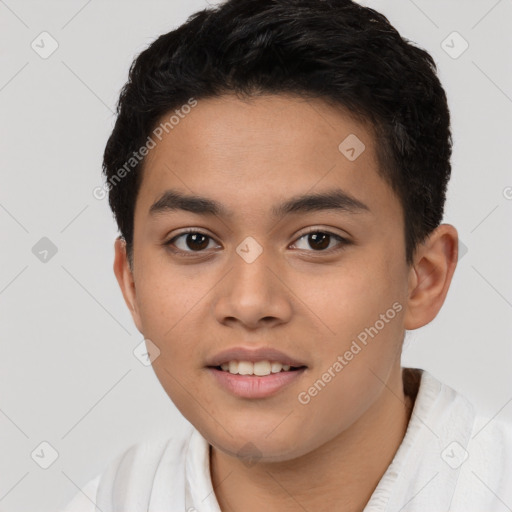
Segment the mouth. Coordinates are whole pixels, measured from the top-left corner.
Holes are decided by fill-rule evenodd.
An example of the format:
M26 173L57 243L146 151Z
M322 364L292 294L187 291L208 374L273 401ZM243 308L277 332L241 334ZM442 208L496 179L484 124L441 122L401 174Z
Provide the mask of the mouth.
M206 367L214 382L222 390L238 398L251 399L264 399L275 395L298 381L307 369L307 366L293 366L273 361L259 361L255 362L231 360L220 365Z
M208 367L219 371L229 373L233 375L238 375L262 377L278 373L299 371L306 368L306 365L297 366L293 366L276 361L264 360L254 362L246 361L231 360L216 366L210 366Z
M289 387L294 383L298 386L298 381L309 368L302 362L306 359L298 359L271 346L261 346L257 348L246 346L235 346L221 352L206 361L206 369L212 380L212 384L231 395L239 398L260 399L270 397Z

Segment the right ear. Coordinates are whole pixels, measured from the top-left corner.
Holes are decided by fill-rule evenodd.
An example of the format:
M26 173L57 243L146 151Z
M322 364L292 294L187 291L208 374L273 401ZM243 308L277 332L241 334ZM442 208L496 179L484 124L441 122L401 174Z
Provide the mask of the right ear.
M136 292L133 274L128 261L126 249L126 241L120 236L116 238L114 247L115 251L115 256L113 268L115 275L122 292L125 302L129 309L137 329L142 333L142 326L136 298Z

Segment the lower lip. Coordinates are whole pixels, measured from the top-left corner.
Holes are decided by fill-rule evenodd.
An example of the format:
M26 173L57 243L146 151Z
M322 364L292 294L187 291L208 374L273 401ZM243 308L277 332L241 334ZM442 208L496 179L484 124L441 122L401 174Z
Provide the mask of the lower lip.
M263 376L232 374L209 366L207 369L224 389L239 397L246 398L265 398L273 395L301 377L306 368L292 371L283 371Z

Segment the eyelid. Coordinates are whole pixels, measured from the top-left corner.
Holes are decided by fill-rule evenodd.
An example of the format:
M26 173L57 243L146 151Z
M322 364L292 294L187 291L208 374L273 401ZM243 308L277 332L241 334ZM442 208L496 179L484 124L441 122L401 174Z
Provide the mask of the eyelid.
M325 255L342 249L347 245L352 243L349 239L328 229L317 226L313 226L308 228L303 232L295 237L292 245L305 236L312 233L323 233L335 238L338 240L339 244L335 247L328 249L319 251L300 249L296 249L303 253L322 255L323 253ZM191 233L204 235L218 244L221 245L215 238L199 228L185 228L180 232L174 235L163 244L163 245L171 248L173 253L188 256L196 256L208 254L212 250L192 251L186 251L173 247L173 241L182 236Z
M301 234L297 235L296 240L306 235L311 233L315 233L319 232L327 234L341 238L347 241L348 243L348 236L345 236L336 232L332 231L332 228L323 227L319 226L315 226L307 228L306 227L306 231L302 232Z
M199 256L209 254L212 250L206 251L207 250L197 251L185 251L181 249L173 247L173 244L176 239L184 235L191 234L199 234L203 235L216 243L220 245L215 238L201 229L191 227L193 228L186 228L174 235L163 243L164 246L169 248L173 253L185 256Z
M299 240L308 235L314 233L322 233L332 237L338 240L338 245L334 247L327 249L319 251L301 249L297 249L298 251L312 255L316 256L329 255L343 249L352 243L348 238L332 231L329 229L315 226L313 227L307 228L307 230L296 237L293 243L294 244Z

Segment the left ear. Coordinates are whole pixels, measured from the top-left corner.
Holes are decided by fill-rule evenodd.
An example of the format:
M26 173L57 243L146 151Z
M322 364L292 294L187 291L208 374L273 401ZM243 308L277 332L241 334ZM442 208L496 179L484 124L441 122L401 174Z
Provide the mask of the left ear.
M409 291L404 320L404 327L408 330L416 329L429 323L436 317L444 302L457 264L458 256L458 234L456 228L449 224L442 224L435 229L424 243L418 246L409 276Z

